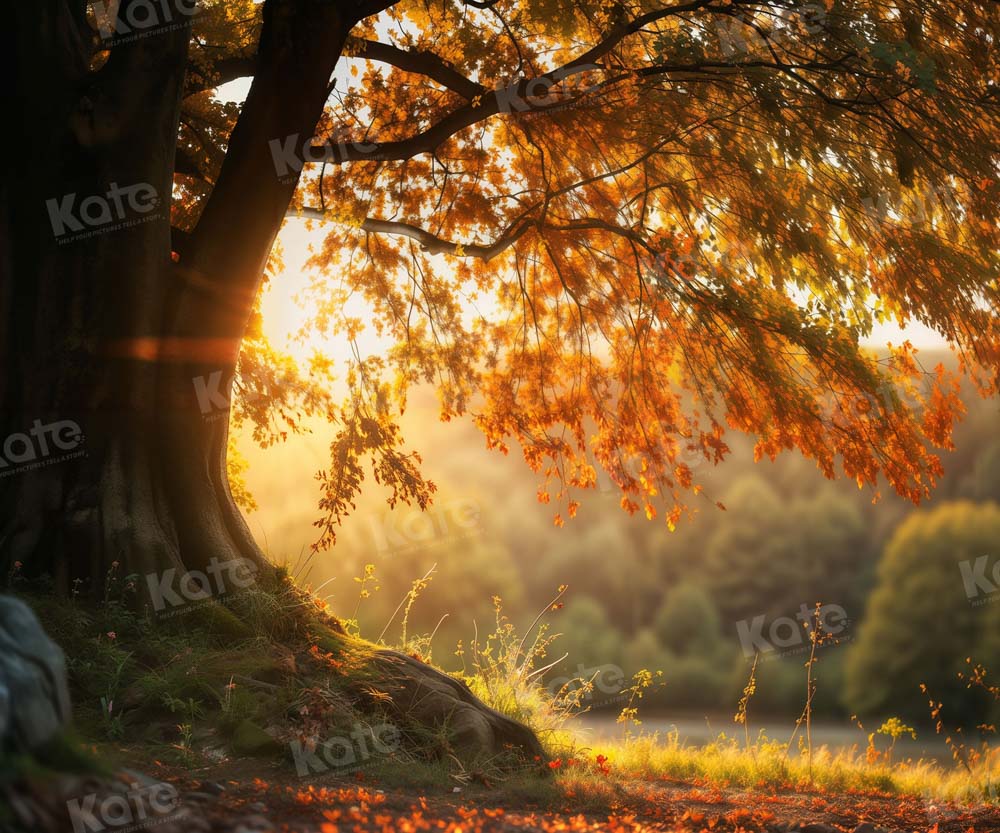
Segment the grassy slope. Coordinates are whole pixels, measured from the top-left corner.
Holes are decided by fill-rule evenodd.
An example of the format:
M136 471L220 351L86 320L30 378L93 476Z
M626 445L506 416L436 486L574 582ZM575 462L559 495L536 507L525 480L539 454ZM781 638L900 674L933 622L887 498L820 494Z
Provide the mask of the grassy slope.
M748 745L725 737L702 749L685 747L676 737L633 734L623 743L587 746L574 734L572 699L550 697L531 672L548 645L543 630L530 640L517 637L498 611L497 630L476 648L468 683L488 704L535 727L552 761L483 761L465 766L448 754L447 739L403 726L405 743L390 754L370 756L353 768L311 779L298 778L291 764L287 738L345 733L378 721L380 716L353 696L362 682L378 687L366 662L375 645L341 631L339 624L284 578L270 587L256 586L224 601L181 610L182 615L160 621L128 611L127 584L97 609L26 593L49 632L66 650L77 717L77 730L107 764L146 767L154 760L212 777L213 771L241 771L250 782L260 774L298 789L314 781L360 778L412 793L487 788L494 799L552 809L571 803L581 811L602 813L636 797L637 786L674 782L744 790L815 790L827 794L906 795L924 803L947 799L974 804L997 799L989 774L1000 759L996 749L968 770L947 770L928 762L889 763L862 755L813 750L811 768L804 754L788 754L787 745L760 738ZM627 708L635 708L651 678L629 687ZM556 777L538 777L541 770Z

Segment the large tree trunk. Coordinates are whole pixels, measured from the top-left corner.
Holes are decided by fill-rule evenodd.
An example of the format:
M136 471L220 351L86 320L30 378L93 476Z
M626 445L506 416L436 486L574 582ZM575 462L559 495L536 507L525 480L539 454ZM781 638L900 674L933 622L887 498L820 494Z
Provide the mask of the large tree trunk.
M267 0L253 84L229 141L225 160L199 220L178 258L172 257L170 212L175 150L189 30L167 26L112 48L109 60L95 72L84 0L39 0L12 6L14 49L7 49L6 113L23 113L17 128L5 134L0 204L0 390L0 579L19 561L27 575L49 573L64 593L82 578L98 596L115 561L120 575L163 576L167 571L212 573L211 563L247 558L266 565L232 499L226 475L228 400L240 346L265 263L297 183L275 171L268 142L312 133L323 111L330 78L357 10L332 0ZM452 679L407 659L381 652L397 706L407 712L420 705L418 720L434 727L455 724L455 742L476 755L497 755L512 744L537 757L544 753L531 731L486 707ZM182 0L169 0L177 21Z
M79 577L97 590L114 561L124 574L203 569L210 559L262 558L230 494L226 473L229 388L262 269L297 183L276 176L267 141L296 133L310 135L322 112L327 86L349 26L337 3L276 1L268 4L254 83L231 139L226 161L182 259L172 258L170 212L174 159L189 28L168 26L114 46L105 65L91 70L92 36L81 0L48 0L12 7L15 38L6 112L24 114L6 137L0 213L0 349L4 372L0 382L0 568L5 576L18 561L27 574L50 573L64 592ZM171 20L185 19L179 8Z

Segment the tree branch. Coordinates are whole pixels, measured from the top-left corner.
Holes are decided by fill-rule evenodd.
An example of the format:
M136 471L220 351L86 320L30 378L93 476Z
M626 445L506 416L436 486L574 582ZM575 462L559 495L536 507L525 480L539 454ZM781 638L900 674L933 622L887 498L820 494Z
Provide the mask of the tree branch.
M208 90L215 89L225 84L240 78L252 76L256 70L256 56L230 56L221 59L214 64L208 73L200 69L188 72L183 95L187 97Z
M405 222L366 218L360 226L364 232L405 236L418 242L423 250L433 254L446 254L456 256L477 258L488 261L505 251L526 233L534 225L531 221L523 220L511 228L493 243L487 245L455 243L416 226ZM327 214L320 209L305 207L290 212L285 216L327 220Z
M487 262L507 250L532 228L557 232L600 230L616 234L648 248L648 244L639 232L619 226L599 218L586 217L557 224L522 218L512 225L491 244L464 244L448 240L415 225L399 221L391 221L367 217L360 226L361 230L369 233L405 236L418 242L423 250L433 255L442 254L480 259ZM285 216L327 220L327 215L320 209L305 207L291 212Z
M574 74L598 67L595 62L606 55L625 38L639 31L650 24L670 16L710 8L713 0L693 0L652 11L616 26L597 44L571 61L546 73L530 78L523 78L505 87L494 90L455 110L430 127L406 139L366 144L340 144L328 146L325 155L311 157L308 161L322 161L333 164L364 160L375 161L402 161L423 153L429 153L458 132L510 108L520 110L530 109L536 112L563 107L567 101L558 99L550 104L528 103L541 90L547 91Z
M486 88L462 75L436 54L425 50L416 51L403 49L394 45L358 38L351 38L347 45L355 57L372 60L391 65L406 72L422 75L470 100L478 95L482 95L488 92Z

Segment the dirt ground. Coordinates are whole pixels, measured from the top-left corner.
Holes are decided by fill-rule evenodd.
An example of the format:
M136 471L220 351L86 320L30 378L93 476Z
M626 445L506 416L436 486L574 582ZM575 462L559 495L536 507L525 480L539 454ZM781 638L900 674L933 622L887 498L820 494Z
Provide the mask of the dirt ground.
M584 810L569 786L540 805L502 790L479 784L418 790L381 784L363 771L345 778L294 778L284 768L264 769L256 762L251 770L235 764L211 772L211 780L164 764L145 768L151 776L175 784L185 801L201 803L212 830L225 829L238 833L261 833L272 830L284 833L360 833L364 831L445 831L449 833L500 833L504 831L606 831L626 833L667 830L700 833L781 833L796 830L808 833L927 831L934 833L1000 833L1000 810L995 807L962 808L949 804L933 805L920 798L881 794L827 794L820 792L766 789L749 791L665 780L634 780L619 786L602 811Z

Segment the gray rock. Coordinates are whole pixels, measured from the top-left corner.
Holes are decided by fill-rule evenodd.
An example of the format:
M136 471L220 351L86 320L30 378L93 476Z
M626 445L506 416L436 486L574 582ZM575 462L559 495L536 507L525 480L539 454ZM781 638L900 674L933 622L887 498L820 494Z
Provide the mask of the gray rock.
M24 603L10 596L0 596L0 749L15 752L33 751L51 739L70 720L70 701L63 652L46 634L32 610Z

